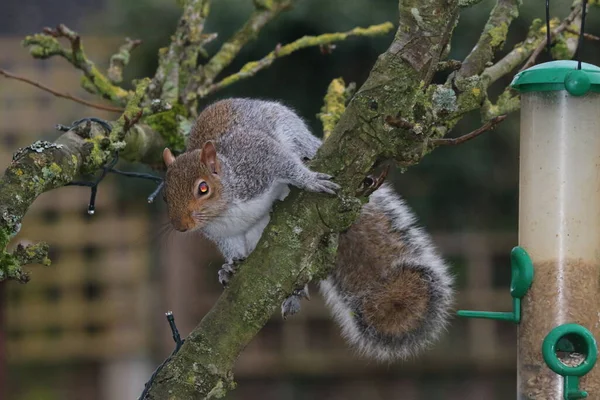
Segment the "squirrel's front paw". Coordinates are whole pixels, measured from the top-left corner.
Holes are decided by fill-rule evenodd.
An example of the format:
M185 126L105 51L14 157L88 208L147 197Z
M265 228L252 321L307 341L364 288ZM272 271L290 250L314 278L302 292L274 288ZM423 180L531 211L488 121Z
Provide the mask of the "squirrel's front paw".
M299 312L301 308L300 300L303 298L310 300L310 296L308 291L308 287L306 284L303 289L298 289L293 292L289 297L285 299L281 306L282 316L284 320L287 319L288 316L293 315Z
M312 172L312 178L306 185L306 189L310 191L317 192L322 192L331 194L335 194L338 189L339 191L340 186L331 180L332 176L322 173L316 172Z
M229 263L223 264L221 269L218 272L218 278L220 283L224 287L228 285L229 281L233 276L237 270L240 263L245 260L242 258L234 258Z

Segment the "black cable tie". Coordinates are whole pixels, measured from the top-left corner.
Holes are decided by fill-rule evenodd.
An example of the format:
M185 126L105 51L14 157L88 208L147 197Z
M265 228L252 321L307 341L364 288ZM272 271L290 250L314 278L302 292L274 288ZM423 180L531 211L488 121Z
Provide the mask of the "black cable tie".
M583 49L584 43L585 24L587 13L587 5L588 1L587 0L583 0L582 19L581 23L579 39L578 46L577 50L578 70L581 70L582 66L581 55Z

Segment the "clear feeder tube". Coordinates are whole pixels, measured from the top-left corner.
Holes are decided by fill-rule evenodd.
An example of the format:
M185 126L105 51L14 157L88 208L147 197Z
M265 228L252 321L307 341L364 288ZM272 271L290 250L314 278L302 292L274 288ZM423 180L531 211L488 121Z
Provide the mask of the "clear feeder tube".
M519 232L519 243L531 256L535 271L533 283L522 303L522 318L518 330L518 399L563 399L563 378L550 370L543 360L541 349L544 338L556 326L566 323L581 324L592 332L596 340L600 339L600 94L591 92L581 97L573 96L564 90L521 93ZM600 399L600 368L594 368L580 380L580 387L588 392L588 399ZM562 360L565 364L578 363L578 359Z

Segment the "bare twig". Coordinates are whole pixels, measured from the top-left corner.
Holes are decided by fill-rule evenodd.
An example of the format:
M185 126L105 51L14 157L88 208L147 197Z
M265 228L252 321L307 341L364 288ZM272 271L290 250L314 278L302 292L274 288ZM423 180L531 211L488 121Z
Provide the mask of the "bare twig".
M556 29L551 32L551 41L558 35L567 29L575 19L581 14L582 7L580 2L578 5L576 1L571 12ZM536 63L537 58L545 48L547 44L547 38L543 38L531 55L527 61L519 71L519 72L528 69Z
M143 110L139 110L131 119L126 115L123 116L125 122L123 128L123 130L125 133L129 131L137 122L139 122L143 114Z
M392 23L388 22L383 24L362 28L358 27L344 33L332 33L315 36L305 36L289 44L282 46L278 45L276 49L260 60L247 63L240 71L229 76L205 89L200 88L199 95L202 97L228 86L240 80L254 76L257 72L270 66L276 59L289 55L294 52L308 47L319 46L345 40L347 38L353 36L374 36L388 33L393 27Z
M441 139L435 139L430 141L431 145L435 146L458 145L470 140L478 136L487 131L492 130L501 122L506 119L507 115L502 115L492 119L485 124L479 128L469 133L464 135L457 138Z
M63 93L59 92L33 80L7 72L6 70L0 69L0 75L2 75L9 79L12 79L27 83L40 89L44 91L48 92L57 97L68 99L81 104L94 108L107 111L114 112L122 112L125 110L122 108L114 107L106 105L95 104L67 93Z
M584 38L589 40L596 41L600 41L600 37L588 33L584 33ZM570 28L566 28L565 31L579 36L580 32Z

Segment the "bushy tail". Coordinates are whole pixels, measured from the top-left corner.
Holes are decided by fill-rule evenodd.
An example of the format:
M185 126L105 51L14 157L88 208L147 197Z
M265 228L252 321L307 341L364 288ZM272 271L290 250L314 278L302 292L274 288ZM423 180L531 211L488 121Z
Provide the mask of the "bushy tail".
M445 262L438 254L428 234L415 224L415 218L406 204L389 186L384 184L370 196L369 202L365 205L357 222L340 237L336 267L329 277L321 283L321 290L348 342L366 356L386 361L408 358L423 350L438 338L447 325L453 294L453 279Z

